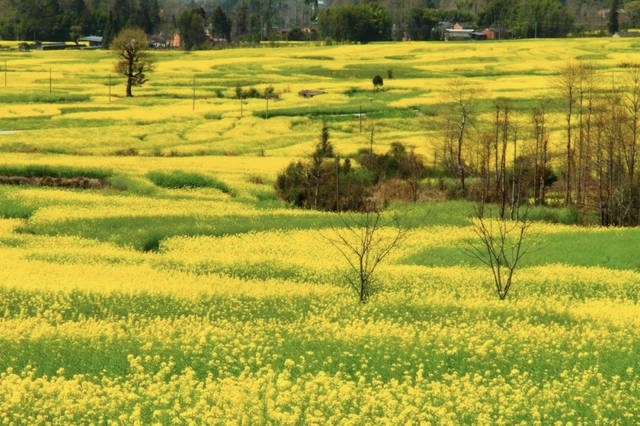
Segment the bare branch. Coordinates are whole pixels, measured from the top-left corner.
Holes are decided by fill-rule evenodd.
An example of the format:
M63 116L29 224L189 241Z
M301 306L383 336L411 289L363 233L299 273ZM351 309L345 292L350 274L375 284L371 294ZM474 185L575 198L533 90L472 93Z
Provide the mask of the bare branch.
M394 231L392 236L381 235L383 228L381 214L377 209L360 214L342 214L343 226L339 228L333 228L333 236L327 236L321 232L321 236L331 244L346 260L351 272L346 278L358 295L360 302L366 302L373 291L373 275L376 269L401 242L406 233L396 220L393 227Z
M501 300L505 299L511 287L513 275L521 259L527 252L523 244L532 223L518 215L518 219L512 220L502 218L484 217L478 214L472 225L476 240L468 243L464 250L468 255L478 260L491 269L497 294Z

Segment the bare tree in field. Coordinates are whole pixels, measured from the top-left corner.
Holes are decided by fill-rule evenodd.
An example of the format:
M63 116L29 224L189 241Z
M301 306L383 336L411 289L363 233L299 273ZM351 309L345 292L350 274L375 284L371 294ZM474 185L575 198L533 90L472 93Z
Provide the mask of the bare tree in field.
M473 113L472 105L478 89L472 88L465 80L457 79L452 81L449 85L447 94L450 99L452 107L447 117L446 133L444 154L445 166L451 170L459 179L460 185L461 195L466 197L467 187L466 189L467 166L464 153L467 134L471 125L471 121Z
M479 214L483 214L484 205L488 202L492 192L492 175L495 179L495 174L493 174L492 165L494 138L494 133L490 131L487 131L480 134L476 146L477 163L479 167L479 172L481 179L481 184L478 210Z
M563 97L566 105L565 118L566 116L566 156L564 176L564 199L565 205L571 204L571 190L572 192L571 182L573 174L573 157L572 134L573 125L572 120L574 114L573 110L575 103L575 96L578 70L576 64L572 61L567 63L560 71L553 84Z
M412 148L407 158L407 183L409 188L411 199L415 204L418 199L419 192L420 180L422 176L423 168L423 164L421 158L416 154L414 149Z
M464 249L467 254L477 259L491 269L496 291L500 300L504 300L512 286L514 273L520 261L527 251L524 244L530 230L531 222L524 217L517 217L512 220L500 217L485 216L478 213L474 219L472 226L476 238L470 242Z
M626 152L626 158L628 178L628 184L630 188L635 184L637 155L638 147L638 142L640 127L640 64L634 64L629 71L627 78L629 88L624 99L624 103L628 113L628 131L629 135Z
M115 64L115 71L127 78L126 93L126 97L132 97L132 87L136 86L140 86L147 82L147 73L153 70L153 63L147 52L148 48L148 40L144 31L139 28L125 28L117 35L111 43L111 49L117 53L118 58Z
M495 104L496 111L495 122L495 130L494 153L493 157L495 161L495 197L500 207L499 214L501 218L505 216L506 207L509 189L507 179L507 149L509 141L509 135L513 125L511 121L511 117L512 103L510 99L501 97L496 99Z
M575 143L575 182L576 202L580 205L585 205L587 200L593 172L591 159L594 151L592 129L593 131L594 109L595 94L598 90L594 64L587 62L580 62L578 66L577 97L576 102L578 117L578 131L577 140Z
M598 106L598 115L596 121L596 157L595 161L598 184L598 195L601 225L616 225L618 217L615 206L615 190L618 185L620 174L622 170L618 147L621 142L621 126L618 118L622 112L619 92L612 89L602 100Z
M545 182L546 172L549 161L549 154L548 149L549 141L547 125L547 114L545 102L541 102L539 106L535 107L532 112L532 120L535 142L535 149L534 153L535 157L534 176L533 188L535 204L543 206L546 202L546 193Z
M377 209L371 209L363 213L342 213L343 223L342 227L334 227L332 235L321 234L327 241L332 244L347 262L349 266L349 272L346 278L361 303L365 303L375 291L374 273L379 265L387 258L390 253L400 245L406 234L406 229L401 226L396 218L391 226L385 226L382 221L382 213Z
M611 87L607 92L598 106L598 114L596 122L597 135L596 144L596 169L598 177L599 200L601 224L606 225L622 226L637 225L639 216L637 211L638 197L630 178L635 166L635 146L630 145L633 138L629 125L634 122L633 107L626 105L624 99L625 95L618 85L612 83Z

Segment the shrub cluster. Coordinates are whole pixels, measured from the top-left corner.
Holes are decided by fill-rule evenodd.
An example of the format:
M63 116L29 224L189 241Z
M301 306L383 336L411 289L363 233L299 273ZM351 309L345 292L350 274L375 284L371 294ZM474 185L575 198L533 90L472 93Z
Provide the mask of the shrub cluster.
M421 158L412 151L408 152L401 143L393 143L386 154L377 154L365 149L358 152L355 159L360 167L353 167L351 158L340 159L333 151L333 147L329 140L329 134L326 122L323 126L321 140L314 151L306 161L297 161L290 163L287 167L276 179L275 188L279 197L297 207L329 211L366 211L376 207L374 202L377 190L386 179L400 179L408 185L413 200L417 199L419 181L424 177L425 169Z
M240 86L236 86L235 94L237 99L248 99L252 98L257 99L263 99L267 98L272 99L279 99L279 94L276 93L273 86L267 86L263 91L259 91L256 87L252 87L245 89Z

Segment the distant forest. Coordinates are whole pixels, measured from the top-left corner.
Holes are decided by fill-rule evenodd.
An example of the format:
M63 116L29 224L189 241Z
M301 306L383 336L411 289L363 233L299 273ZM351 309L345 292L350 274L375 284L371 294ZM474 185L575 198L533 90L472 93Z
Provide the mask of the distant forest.
M470 29L493 28L504 38L556 37L609 34L640 26L640 1L608 0L604 1L572 0L378 0L363 2L356 0L0 0L0 39L31 41L70 41L84 35L102 35L106 45L121 28L138 25L150 35L168 39L177 32L182 36L182 48L204 48L221 43L251 43L280 40L317 40L343 42L364 42L380 40L432 40L441 38L443 29L456 22Z

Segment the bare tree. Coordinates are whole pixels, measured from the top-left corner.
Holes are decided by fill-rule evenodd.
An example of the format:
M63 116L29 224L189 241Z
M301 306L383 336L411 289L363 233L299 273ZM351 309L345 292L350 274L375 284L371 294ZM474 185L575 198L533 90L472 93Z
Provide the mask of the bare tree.
M478 208L481 213L485 203L491 202L493 195L493 180L495 176L492 165L493 159L493 150L495 138L495 132L491 129L487 127L478 133L471 145L472 153L470 164L472 172L479 178L479 184L476 190L469 195L478 202Z
M269 100L276 97L275 90L273 86L269 85L264 90L264 98L266 102L265 119L269 119Z
M535 156L534 177L533 188L535 203L538 205L544 205L546 202L546 194L545 181L546 173L549 161L549 154L548 149L549 143L549 139L546 120L547 115L545 102L541 102L539 106L535 107L532 112L532 121L534 129L535 147Z
M409 188L411 199L415 204L418 199L419 192L420 186L420 181L422 177L424 167L421 158L416 154L414 149L412 148L407 158L407 178L406 180Z
M574 127L573 119L576 100L576 94L579 77L579 65L572 61L559 70L559 73L555 80L554 85L564 98L566 105L566 160L564 178L565 188L564 201L566 206L572 204L572 190L573 192L572 182L574 170L574 152L572 131Z
M126 96L132 97L132 86L140 86L147 82L147 73L153 70L153 63L147 53L148 45L147 37L144 31L138 28L125 28L119 33L111 43L112 50L116 51L118 55L118 59L115 65L115 71L127 77Z
M629 223L632 204L627 184L628 178L627 170L628 164L627 158L628 153L625 147L625 125L629 120L628 111L625 107L621 90L613 83L598 106L598 114L596 124L597 131L596 150L596 164L598 176L599 194L599 202L602 225L608 225L623 226Z
M628 126L629 137L628 146L626 153L626 158L628 177L628 183L631 188L635 183L635 173L637 158L638 142L640 126L640 64L634 64L631 68L627 78L629 89L625 97L624 102L629 115Z
M580 205L585 205L587 198L592 175L593 174L591 157L593 156L593 137L592 133L594 110L595 93L598 91L595 70L595 66L589 62L582 62L578 64L577 97L578 129L577 140L575 144L575 149L576 153L574 178L575 178L576 202Z
M495 145L494 143L495 176L495 197L500 207L500 218L504 217L505 213L508 193L507 172L507 150L509 139L509 133L512 126L511 121L511 115L512 103L510 99L501 97L496 99L495 104L496 111L495 122Z
M513 283L513 276L519 262L526 253L524 242L530 230L531 222L524 217L518 217L514 220L510 220L503 217L486 217L478 212L472 226L476 238L464 247L465 253L477 259L491 269L497 294L501 301L505 299Z
M464 80L456 79L449 84L448 91L448 95L451 99L452 103L452 108L447 118L445 146L444 153L445 166L452 170L459 179L460 185L461 195L466 197L467 187L466 189L467 166L464 153L466 137L470 127L473 113L472 105L477 93L477 89L472 87Z
M343 227L333 229L333 235L320 234L333 245L347 262L349 266L349 272L346 277L350 285L357 295L360 302L365 303L375 291L374 274L378 266L387 258L390 253L400 245L406 234L406 229L401 226L397 218L394 218L392 226L383 226L381 210L373 208L361 214L349 213L342 213Z

